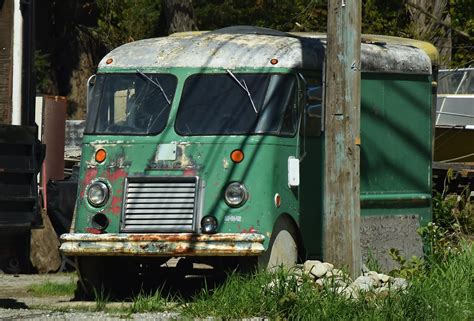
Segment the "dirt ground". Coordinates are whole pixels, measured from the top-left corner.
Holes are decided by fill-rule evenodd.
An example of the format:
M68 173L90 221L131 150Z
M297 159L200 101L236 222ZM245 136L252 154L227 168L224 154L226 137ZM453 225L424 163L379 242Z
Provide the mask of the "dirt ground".
M69 296L39 296L35 295L29 291L30 287L35 284L42 284L47 282L60 283L69 283L72 279L75 283L78 280L74 273L41 274L31 275L19 274L21 275L14 275L4 274L0 272L0 320L100 320L121 320L125 319L146 320L167 320L177 316L173 313L139 313L131 315L126 315L125 313L85 312L84 311L95 309L96 302L90 301L75 301L73 295ZM112 302L107 304L107 307L114 308L126 307L131 303L127 302Z

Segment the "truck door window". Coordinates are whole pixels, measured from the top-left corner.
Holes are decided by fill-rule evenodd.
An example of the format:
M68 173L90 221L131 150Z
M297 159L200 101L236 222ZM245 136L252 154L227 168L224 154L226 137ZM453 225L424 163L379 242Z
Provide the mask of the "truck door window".
M324 114L323 111L323 92L322 83L320 79L310 78L305 80L307 81L306 88L306 95L305 118L305 135L310 136L320 136L323 129Z

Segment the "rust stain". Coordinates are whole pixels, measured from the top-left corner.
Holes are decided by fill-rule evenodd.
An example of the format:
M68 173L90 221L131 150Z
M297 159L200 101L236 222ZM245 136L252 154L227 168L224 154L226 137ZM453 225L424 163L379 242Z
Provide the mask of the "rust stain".
M193 168L188 168L183 171L183 176L187 176L192 177L197 176L197 173L195 169Z
M85 177L83 181L84 185L86 185L90 184L93 179L97 177L98 171L98 169L96 168L87 168L86 170Z
M167 256L171 255L188 256L200 255L201 256L234 256L239 255L243 256L258 255L264 251L263 242L265 238L262 234L258 234L224 233L211 235L201 235L185 233L179 233L177 234L161 234L157 235L149 234L66 234L61 237L62 244L60 250L67 255L91 255L116 256L120 255L137 256Z
M85 172L85 176L82 182L81 181L82 187L80 187L80 198L84 198L85 188L85 186L89 185L92 181L92 180L96 178L98 173L98 169L94 167L90 168L87 168Z
M127 172L120 168L113 170L109 170L105 171L105 175L108 180L112 182L127 176Z
M242 233L258 233L258 232L252 225L248 230L244 228L243 230L242 228Z
M96 235L99 234L102 234L102 231L98 230L99 229L89 227L89 228L84 229L86 230L86 232Z
M112 199L110 208L110 212L115 215L117 215L117 216L121 214L122 204L122 196L113 196Z

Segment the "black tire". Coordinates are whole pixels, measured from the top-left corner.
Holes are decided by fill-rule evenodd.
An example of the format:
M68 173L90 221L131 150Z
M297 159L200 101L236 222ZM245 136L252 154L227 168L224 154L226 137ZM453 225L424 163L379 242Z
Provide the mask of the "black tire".
M76 257L76 263L79 279L76 294L76 298L81 299L95 299L97 295L109 295L110 289L108 289L106 280L105 279L105 272L106 258L100 257Z

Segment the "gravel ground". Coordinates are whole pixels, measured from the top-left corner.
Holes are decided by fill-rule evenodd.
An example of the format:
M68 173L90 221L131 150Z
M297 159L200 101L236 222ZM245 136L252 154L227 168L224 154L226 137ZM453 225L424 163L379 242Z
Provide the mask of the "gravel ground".
M75 274L64 274L60 273L56 274L36 275L9 275L0 273L0 320L95 320L122 320L126 319L139 320L167 320L177 318L177 313L138 313L130 315L116 313L94 312L83 312L79 310L92 310L97 303L88 301L73 301L73 296L35 296L27 290L34 284L41 284L47 282L62 283L66 283L77 280ZM127 307L130 303L115 302L106 304L108 308L114 308Z

